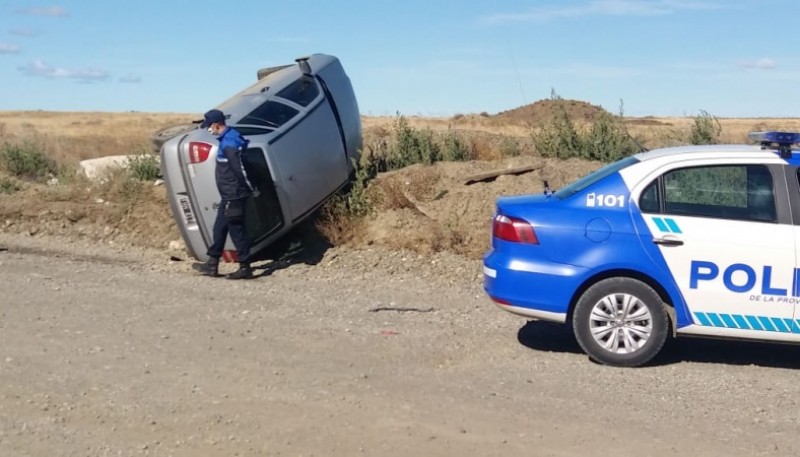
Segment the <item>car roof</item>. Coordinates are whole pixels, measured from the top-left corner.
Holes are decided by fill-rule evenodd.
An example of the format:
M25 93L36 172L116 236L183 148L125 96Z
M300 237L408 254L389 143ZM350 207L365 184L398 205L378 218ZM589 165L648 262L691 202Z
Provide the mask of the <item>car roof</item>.
M714 145L690 145L656 149L649 151L638 153L634 157L641 161L646 161L671 157L680 158L689 158L689 156L703 157L716 156L724 156L761 157L765 159L774 159L777 155L777 151L770 149L765 149L759 145L723 144L718 144Z

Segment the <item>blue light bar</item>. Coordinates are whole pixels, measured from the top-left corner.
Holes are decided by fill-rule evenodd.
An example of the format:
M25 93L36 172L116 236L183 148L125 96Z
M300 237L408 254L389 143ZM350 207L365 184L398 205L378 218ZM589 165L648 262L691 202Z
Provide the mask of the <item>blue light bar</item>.
M763 132L751 132L748 137L752 141L761 143L763 149L770 148L776 148L778 151L781 158L787 159L792 158L792 145L800 143L800 133L790 132L767 131Z
M766 132L751 132L749 135L749 140L753 142L757 142L765 145L770 144L775 144L781 146L789 146L800 143L800 133L792 132L764 131Z

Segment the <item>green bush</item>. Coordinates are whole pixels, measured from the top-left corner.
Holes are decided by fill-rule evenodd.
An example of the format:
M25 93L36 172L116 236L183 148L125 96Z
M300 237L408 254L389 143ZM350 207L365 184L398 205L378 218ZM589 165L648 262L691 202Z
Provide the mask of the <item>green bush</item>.
M157 179L161 176L160 164L158 156L151 154L140 154L128 158L126 166L132 177L140 181L153 181Z
M7 144L0 146L0 166L11 175L19 178L37 181L41 181L49 177L59 173L59 167L52 159L48 158L42 150L36 145L32 143L12 144Z
M554 117L537 131L532 134L532 139L537 151L544 157L567 158L575 157L606 162L611 162L635 153L640 149L636 142L629 134L623 120L622 107L619 115L614 115L607 112L600 112L584 131L578 130L569 115L560 97L554 94L552 98L554 102Z
M393 126L390 137L388 142L379 144L371 148L376 155L371 155L380 172L403 168L415 164L420 163L429 165L443 160L448 161L464 161L473 159L473 153L471 147L458 136L456 132L449 130L443 134L435 132L429 129L418 130L410 126L406 118L399 115Z
M511 137L504 137L501 143L500 148L500 152L502 157L516 157L522 155L522 147L519 142L517 138Z
M637 144L633 141L628 133L621 116L615 116L609 113L602 112L594 121L589 129L582 138L582 142L584 146L582 157L605 162L611 162L636 153L640 149Z
M12 194L22 189L19 184L16 180L3 177L0 177L0 194Z
M720 135L722 129L718 119L705 111L701 110L699 115L694 117L694 123L692 127L689 140L691 144L698 145L703 145L718 144Z
M442 139L443 145L441 159L447 161L470 161L473 157L471 148L462 141L455 132L449 131L444 134Z
M568 114L564 106L560 97L554 95L553 100L557 102L555 105L555 113L551 120L543 125L538 132L535 132L532 137L536 149L542 156L559 158L580 157L582 153L583 146L581 136Z

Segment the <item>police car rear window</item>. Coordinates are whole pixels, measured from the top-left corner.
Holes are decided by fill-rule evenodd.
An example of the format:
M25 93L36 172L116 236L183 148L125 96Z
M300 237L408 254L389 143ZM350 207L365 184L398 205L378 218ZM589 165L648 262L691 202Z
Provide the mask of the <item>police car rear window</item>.
M554 194L557 198L562 199L566 198L579 192L597 182L629 166L640 161L632 156L630 156L609 164L582 178L558 190Z

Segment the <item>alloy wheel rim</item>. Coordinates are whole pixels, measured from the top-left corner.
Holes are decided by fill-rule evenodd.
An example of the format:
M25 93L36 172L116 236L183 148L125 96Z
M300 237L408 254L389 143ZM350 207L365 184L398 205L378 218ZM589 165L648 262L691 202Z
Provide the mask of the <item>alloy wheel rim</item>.
M629 354L639 350L651 339L653 320L650 311L644 303L635 296L623 293L616 293L605 296L592 307L590 318L590 332L595 342L605 350L615 354Z

